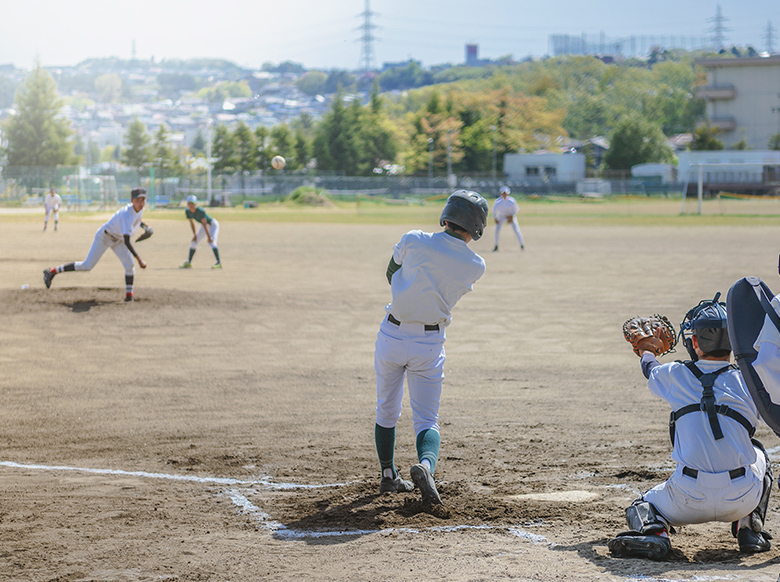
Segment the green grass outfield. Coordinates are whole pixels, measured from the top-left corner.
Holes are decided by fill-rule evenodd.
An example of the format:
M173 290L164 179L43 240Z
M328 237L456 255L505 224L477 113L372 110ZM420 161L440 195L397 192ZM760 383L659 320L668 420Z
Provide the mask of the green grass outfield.
M518 201L520 208L518 219L521 226L568 225L614 226L618 225L675 226L712 226L733 225L780 226L780 202L777 198L757 199L709 199L702 203L702 215L698 215L698 201L689 198L681 215L682 200L677 198L614 197L607 199L522 199ZM332 206L324 207L303 206L284 202L272 202L261 204L256 207L211 208L206 210L221 221L312 223L436 225L445 201L439 200L425 203L389 204L378 201L361 199L359 203L355 201L335 201ZM43 209L10 209L5 211L0 207L0 222L26 222L43 221ZM184 208L149 209L143 211L146 220L184 219ZM65 212L61 219L65 221L98 221L104 219L108 211Z

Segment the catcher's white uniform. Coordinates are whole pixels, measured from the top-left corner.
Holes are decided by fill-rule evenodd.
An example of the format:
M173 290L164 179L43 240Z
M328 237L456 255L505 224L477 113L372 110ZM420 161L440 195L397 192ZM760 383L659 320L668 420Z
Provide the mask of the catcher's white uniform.
M498 249L500 232L503 224L509 224L515 234L522 250L524 247L524 240L517 221L516 216L519 211L519 207L513 197L502 194L495 202L493 208L493 215L496 223L495 234L495 244L494 251Z
M716 415L723 434L723 439L714 439L707 414L703 410L681 416L675 423L675 436L672 457L676 464L676 470L667 481L656 486L642 496L645 501L652 503L670 525L682 525L714 521L727 522L736 521L750 514L758 504L762 494L766 462L765 454L754 445L748 432L741 424L732 418L720 414ZM702 397L702 384L680 361L650 367L648 385L651 393L667 401L675 412L688 405L699 403ZM730 368L717 376L713 389L717 405L726 405L740 414L754 427L758 426L758 413L740 372ZM695 364L704 374L716 371L729 363L724 361L699 359ZM645 353L641 360L656 360L652 354Z

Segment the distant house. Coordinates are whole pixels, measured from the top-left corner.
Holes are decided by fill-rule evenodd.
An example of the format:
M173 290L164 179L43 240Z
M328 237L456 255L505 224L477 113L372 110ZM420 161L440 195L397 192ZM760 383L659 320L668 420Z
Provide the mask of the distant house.
M511 182L523 182L531 184L539 184L547 182L575 182L585 178L585 154L577 153L540 153L518 154L504 154L504 172Z

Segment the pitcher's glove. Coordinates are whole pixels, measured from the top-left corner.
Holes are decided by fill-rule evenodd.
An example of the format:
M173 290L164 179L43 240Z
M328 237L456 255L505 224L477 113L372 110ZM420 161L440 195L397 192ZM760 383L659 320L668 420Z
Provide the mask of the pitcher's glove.
M677 342L677 337L673 326L666 316L655 314L648 317L635 317L628 320L623 324L623 331L626 341L632 344L635 353L641 357L641 351L649 351L658 356L672 352Z
M151 237L154 232L152 228L141 221L140 226L144 231L136 240L135 242L139 242L147 239Z

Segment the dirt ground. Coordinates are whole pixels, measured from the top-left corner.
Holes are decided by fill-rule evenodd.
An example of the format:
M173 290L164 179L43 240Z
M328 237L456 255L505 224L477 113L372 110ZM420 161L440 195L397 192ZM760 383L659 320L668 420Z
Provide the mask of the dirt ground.
M379 470L373 440L375 394L373 344L390 295L384 272L393 244L409 229L439 230L436 224L358 225L223 221L220 245L225 269L213 272L211 250L201 245L190 271L176 268L186 257L189 228L183 218L163 215L151 221L157 234L137 248L150 267L136 272L136 303L124 304L122 267L110 251L92 272L58 274L49 291L42 286L42 268L84 258L103 216L88 218L64 214L59 232L40 232L40 217L0 216L0 580L29 582L314 580L333 581L651 580L778 580L780 550L742 557L726 523L684 527L672 538L673 556L662 562L610 558L605 542L624 527L623 507L671 472L666 405L649 395L636 357L622 337L621 324L632 315L661 312L678 325L687 309L746 275L756 275L777 289L778 228L766 226L522 226L527 249L521 254L508 231L503 232L501 252L491 254L493 230L472 246L487 260L487 273L457 306L448 333L446 376L441 412L442 448L436 475L445 506L437 511L421 505L418 493L378 495ZM396 462L405 474L416 459L407 400L398 430ZM766 529L780 533L780 496L775 489ZM780 439L764 426L757 435L779 460Z

